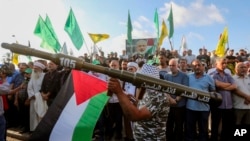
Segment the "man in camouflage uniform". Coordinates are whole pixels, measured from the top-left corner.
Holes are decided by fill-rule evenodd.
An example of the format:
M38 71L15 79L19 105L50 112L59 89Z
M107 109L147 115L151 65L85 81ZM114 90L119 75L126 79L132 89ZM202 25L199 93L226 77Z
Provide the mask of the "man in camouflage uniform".
M154 140L161 141L165 141L166 139L165 130L166 132L166 121L169 110L169 104L168 97L163 93L158 91L147 89L146 88L143 97L138 103L137 107L132 104L127 96L122 89L118 80L114 78L111 78L108 83L108 89L117 95L124 114L129 120L134 121L134 125L133 130L135 140L148 140L152 141ZM159 71L155 66L147 65L149 64L144 64L142 68L138 73L140 73L154 77L159 78Z

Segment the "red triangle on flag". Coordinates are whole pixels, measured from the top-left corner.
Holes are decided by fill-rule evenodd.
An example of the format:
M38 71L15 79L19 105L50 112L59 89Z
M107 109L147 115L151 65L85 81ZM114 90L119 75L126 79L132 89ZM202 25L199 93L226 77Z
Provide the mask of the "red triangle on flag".
M107 91L107 82L104 81L88 74L84 72L75 70L72 70L74 90L76 97L76 101L77 105L78 105L84 102L92 97L105 91Z
M147 41L147 46L153 46L154 44L154 39L153 38L149 38Z

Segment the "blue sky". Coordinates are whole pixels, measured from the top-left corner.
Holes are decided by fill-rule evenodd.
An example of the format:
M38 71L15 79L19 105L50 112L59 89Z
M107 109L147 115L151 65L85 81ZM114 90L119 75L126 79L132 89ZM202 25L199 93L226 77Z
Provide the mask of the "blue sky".
M130 14L133 27L132 35L134 39L143 38L152 38L156 37L156 32L153 21L155 9L158 9L160 24L163 19L167 19L170 8L170 4L172 4L175 28L172 42L175 49L179 50L183 34L186 38L188 48L193 50L194 54L198 54L198 49L204 46L210 51L215 49L221 32L227 25L229 32L229 47L233 48L237 51L242 48L250 51L250 28L249 24L250 20L250 0L189 0L127 0L21 0L0 0L0 43L5 42L11 43L17 41L21 44L28 45L28 39L31 43L31 47L43 50L40 46L41 39L33 34L34 29L39 15L45 18L46 14L49 16L60 43L66 42L68 47L72 49L75 55L78 56L90 51L93 45L87 33L105 33L110 35L109 39L96 43L106 54L112 51L116 51L119 55L124 48L125 50L125 44L127 28L126 26L127 22L128 10L130 10ZM84 36L85 43L80 50L76 50L64 29L65 22L69 12L71 6ZM170 49L169 43L166 37L163 44L163 48ZM1 48L0 55L2 56L7 50Z

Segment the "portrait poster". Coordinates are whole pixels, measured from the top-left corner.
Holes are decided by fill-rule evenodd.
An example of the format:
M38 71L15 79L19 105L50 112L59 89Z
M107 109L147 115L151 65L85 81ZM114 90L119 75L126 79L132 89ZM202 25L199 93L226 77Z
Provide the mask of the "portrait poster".
M150 51L151 51L154 46L155 48L156 42L156 38L145 38L143 39L133 39L132 41L132 45L129 44L128 40L126 40L126 51L127 55L131 57L132 56L136 54L140 54L144 56L148 56Z

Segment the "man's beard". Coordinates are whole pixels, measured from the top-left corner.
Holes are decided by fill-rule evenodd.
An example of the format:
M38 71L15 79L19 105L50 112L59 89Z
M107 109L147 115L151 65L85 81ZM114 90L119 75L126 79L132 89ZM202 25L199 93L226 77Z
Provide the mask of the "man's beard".
M39 79L42 73L43 72L36 71L38 72L33 71L31 75L31 79L32 79L36 80Z

